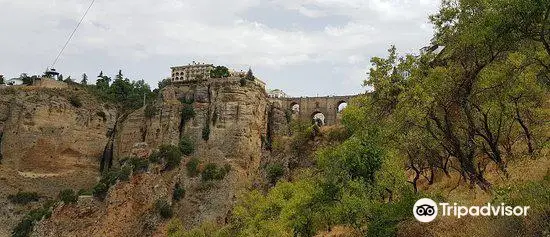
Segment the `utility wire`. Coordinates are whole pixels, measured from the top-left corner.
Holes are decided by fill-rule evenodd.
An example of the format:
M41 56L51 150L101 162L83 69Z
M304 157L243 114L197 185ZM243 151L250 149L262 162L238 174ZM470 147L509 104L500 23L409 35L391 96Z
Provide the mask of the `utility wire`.
M84 19L88 12L91 8L95 1L96 0L92 0L89 6L84 13L82 17L71 34L57 56L53 62L50 68L53 68L59 59L65 49L73 37L79 27Z

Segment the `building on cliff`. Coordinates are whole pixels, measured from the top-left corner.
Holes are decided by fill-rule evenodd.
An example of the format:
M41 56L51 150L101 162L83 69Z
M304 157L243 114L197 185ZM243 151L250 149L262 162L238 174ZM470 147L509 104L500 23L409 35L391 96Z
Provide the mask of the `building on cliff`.
M214 69L214 65L210 64L196 63L194 60L193 63L183 66L179 66L171 67L172 73L171 82L180 82L200 80L206 80L210 78L210 71Z
M268 96L271 98L285 98L289 97L285 92L279 89L273 89L268 92Z

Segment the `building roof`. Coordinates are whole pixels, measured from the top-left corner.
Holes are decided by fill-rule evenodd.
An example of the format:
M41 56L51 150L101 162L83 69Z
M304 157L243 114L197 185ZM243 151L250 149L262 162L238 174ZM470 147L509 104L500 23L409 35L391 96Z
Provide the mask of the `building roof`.
M188 64L190 65L178 66L171 67L172 70L177 69L195 68L208 67L214 67L214 65L212 64Z

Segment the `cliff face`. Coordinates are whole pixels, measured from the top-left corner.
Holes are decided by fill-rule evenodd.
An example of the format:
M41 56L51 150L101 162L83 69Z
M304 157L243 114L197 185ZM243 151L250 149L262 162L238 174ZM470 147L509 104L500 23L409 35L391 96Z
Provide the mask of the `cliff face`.
M269 105L264 89L252 83L242 87L237 79L230 78L187 85L169 86L163 89L161 98L148 109L143 108L132 113L122 119L117 126L115 138L113 167L118 165L121 158L136 155L136 150L151 151L164 144L177 145L181 137L188 137L195 142L195 153L190 157L185 157L180 166L171 171L162 171L158 166L152 165L147 172L133 177L129 181L121 182L110 188L107 198L103 202L90 198L80 201L75 205L66 205L56 208L51 218L40 223L35 230L34 236L148 236L158 234L164 229L159 227L165 223L155 211L154 204L159 199L164 200L171 204L175 217L179 218L189 228L194 227L205 221L225 222L239 192L252 186L252 182L258 171L262 157L263 142L266 136ZM203 181L200 176L192 177L187 174L186 163L193 158L199 159L201 164L198 169L204 169L206 164L213 163L219 167L230 166L232 170L220 181ZM171 200L176 183L186 190L186 196L179 201ZM182 111L185 106L192 106L196 116L182 124Z
M235 80L221 78L219 82L212 82L189 85L169 86L162 91L162 100L155 105L157 111L156 115L148 118L143 109L130 114L118 129L117 142L115 148L116 157L123 157L131 155L133 148L136 144L145 142L151 150L163 144L170 144L177 145L182 135L191 138L195 143L196 151L193 157L198 158L203 166L209 163L214 163L221 167L227 164L231 165L231 170L224 180L206 184L214 187L205 188L205 184L198 178L191 178L186 175L183 168L178 180L188 192L186 198L173 206L176 214L188 226L193 226L205 220L218 221L223 222L234 201L236 194L241 190L250 186L253 178L259 168L262 150L262 138L266 138L267 124L267 113L268 103L264 89L251 83L243 87ZM183 101L187 101L194 108L195 116L183 125L181 116L184 105ZM204 139L203 134L205 127L209 128L208 142ZM185 163L192 157L184 159Z
M6 197L19 191L36 192L45 197L55 197L60 190L71 188L77 189L90 187L94 185L99 175L99 159L108 140L107 133L114 126L116 115L115 111L102 103L96 100L85 92L75 88L59 89L49 89L34 87L0 88L0 212L7 215L0 215L0 236L8 236L12 228L26 212L24 207L13 205L7 201ZM80 105L75 101L71 103L69 98L73 95L80 101Z

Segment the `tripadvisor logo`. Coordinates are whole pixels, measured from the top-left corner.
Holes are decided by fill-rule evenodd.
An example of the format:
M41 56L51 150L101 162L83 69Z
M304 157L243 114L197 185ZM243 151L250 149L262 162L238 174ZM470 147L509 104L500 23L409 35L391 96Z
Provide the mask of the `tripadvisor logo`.
M526 216L530 206L508 206L503 203L500 205L494 205L490 203L483 206L461 206L456 203L452 205L448 203L437 203L430 199L426 198L422 198L415 203L413 207L413 213L416 219L421 222L431 222L439 215L439 208L441 211L441 216L453 216L459 218L467 216L477 217L478 216Z

